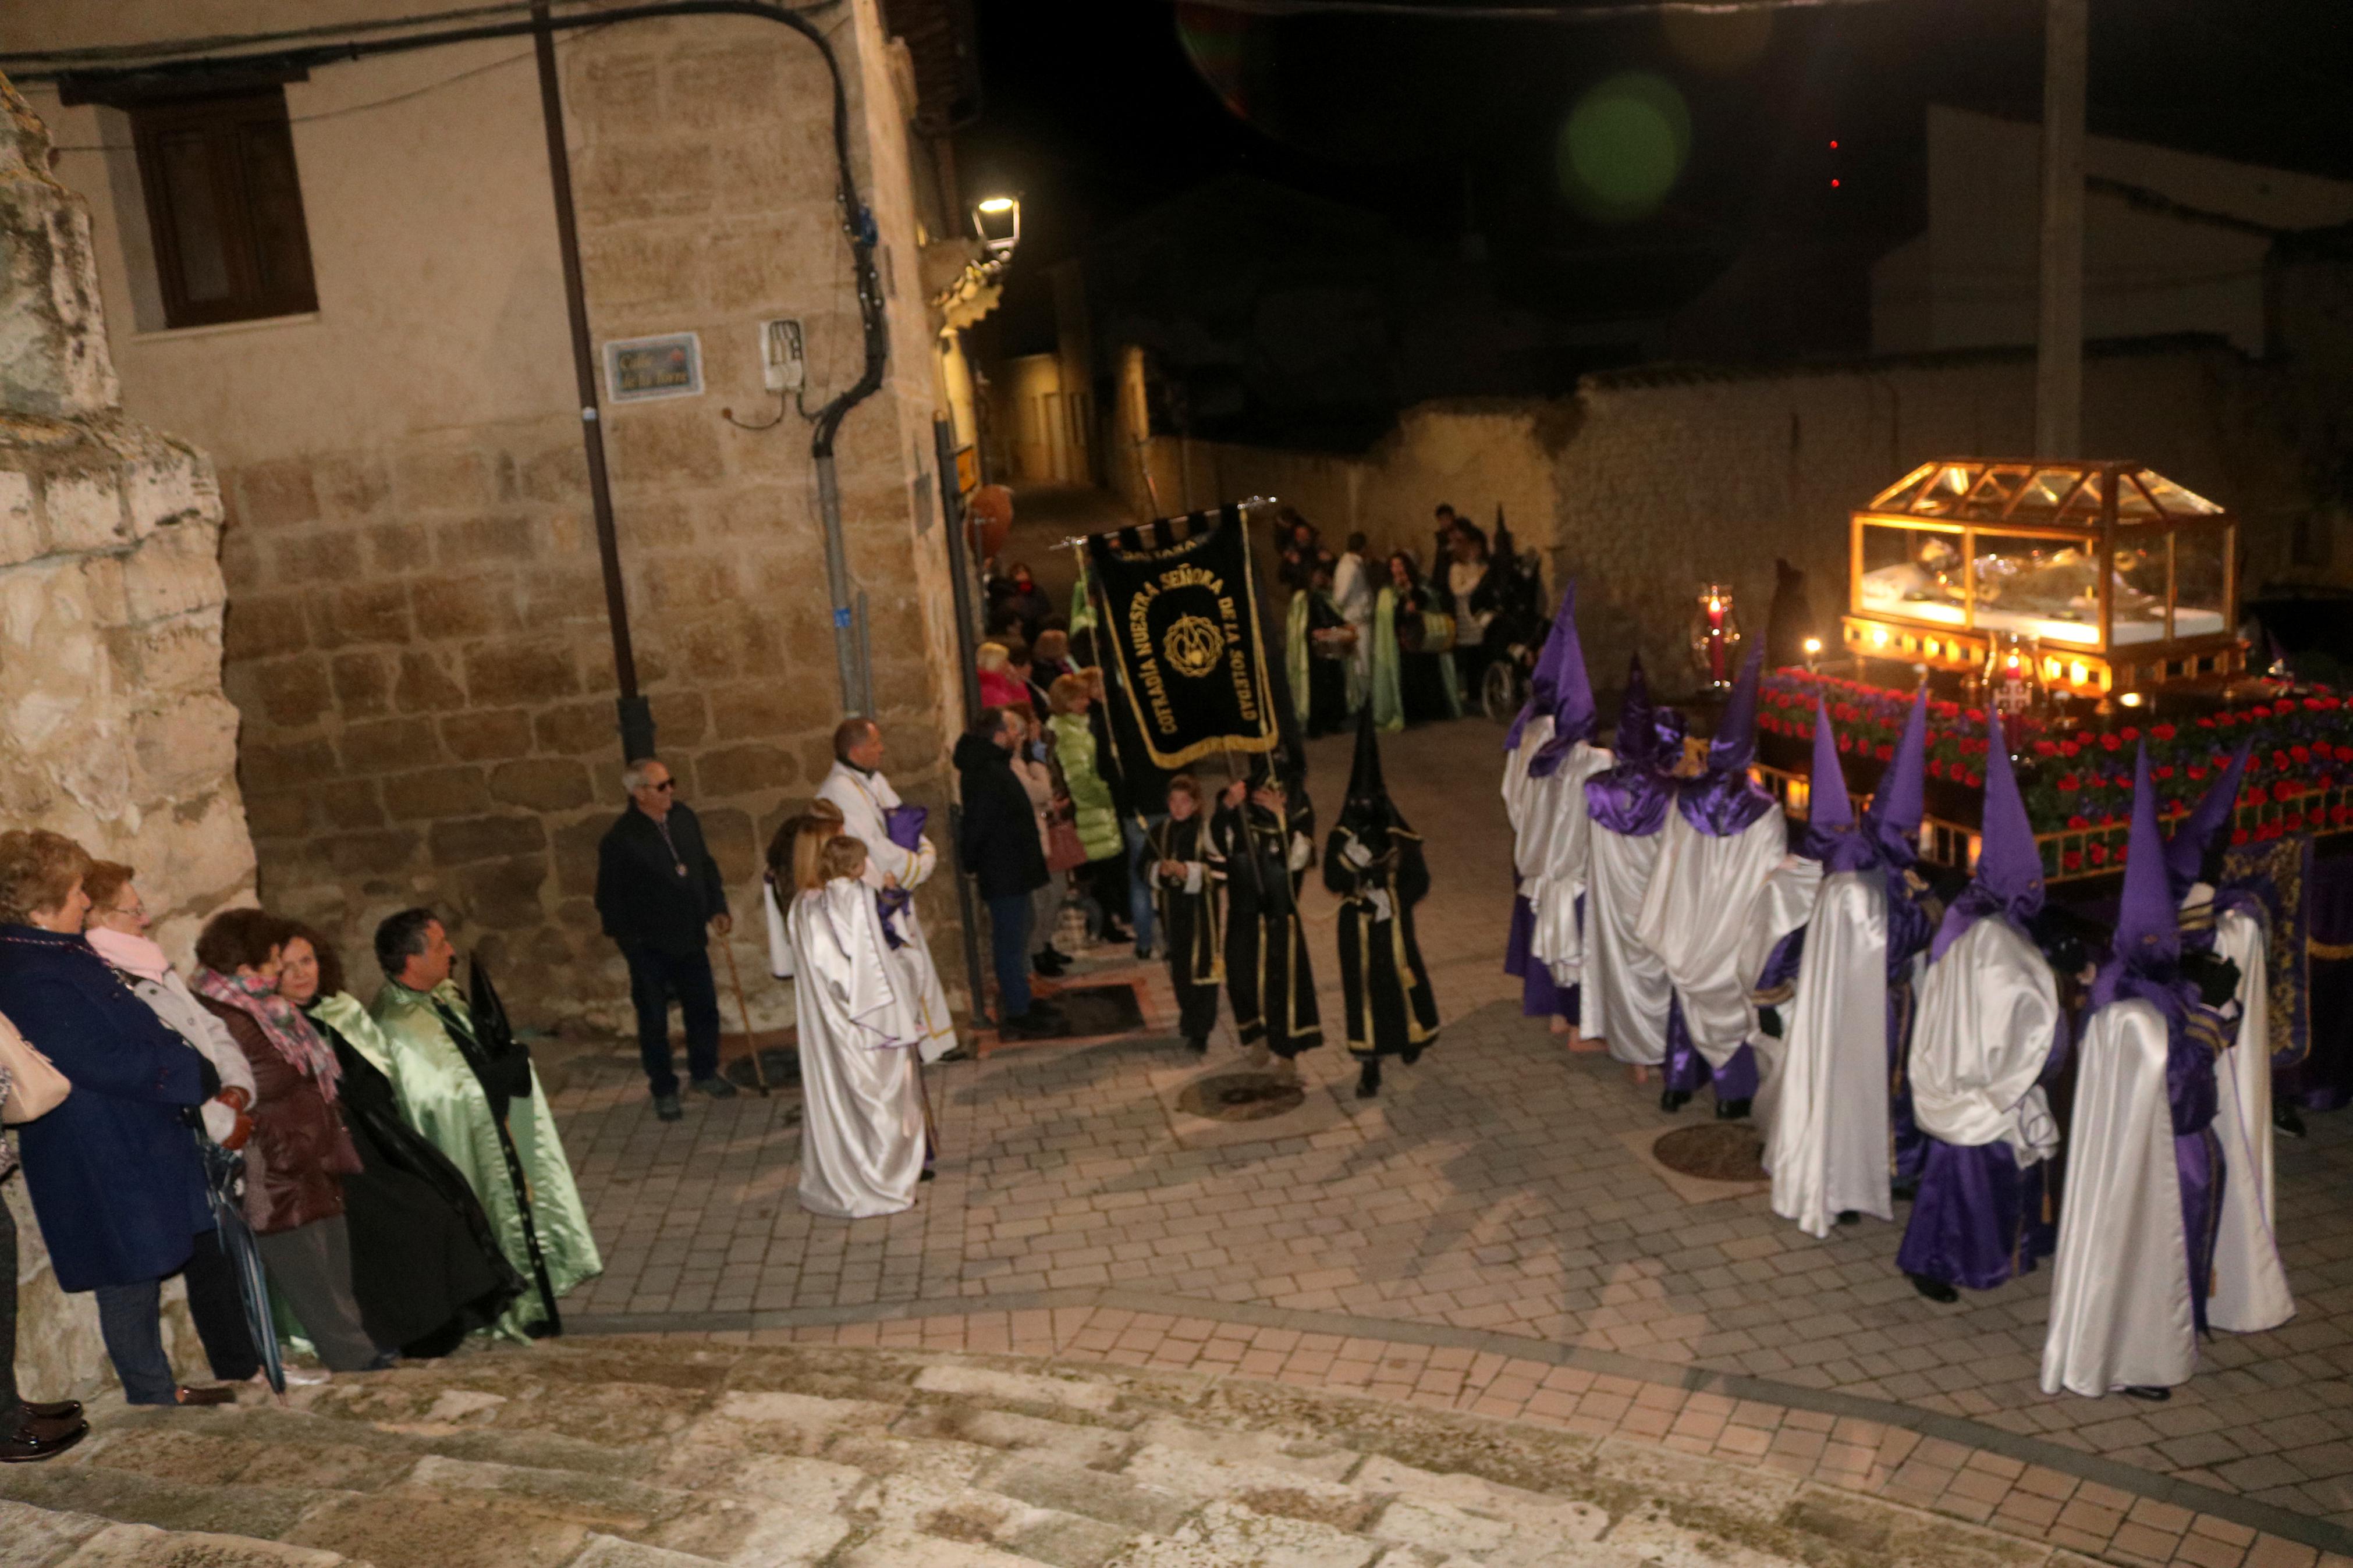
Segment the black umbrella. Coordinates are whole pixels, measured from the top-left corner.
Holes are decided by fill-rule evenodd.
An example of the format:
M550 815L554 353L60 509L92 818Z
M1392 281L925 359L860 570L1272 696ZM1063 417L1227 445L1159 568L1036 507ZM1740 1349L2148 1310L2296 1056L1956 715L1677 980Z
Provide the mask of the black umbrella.
M273 1392L282 1395L287 1385L271 1308L268 1283L257 1240L244 1212L242 1198L246 1165L241 1154L199 1138L209 1202L216 1222L218 1241L237 1281L248 1331Z

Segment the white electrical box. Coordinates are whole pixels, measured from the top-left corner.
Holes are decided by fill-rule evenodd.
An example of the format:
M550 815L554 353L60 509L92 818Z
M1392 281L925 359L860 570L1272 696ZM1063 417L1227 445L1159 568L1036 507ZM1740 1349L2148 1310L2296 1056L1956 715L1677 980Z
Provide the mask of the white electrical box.
M761 335L763 373L765 388L773 392L796 392L804 385L806 372L802 324L796 319L774 319L762 323Z

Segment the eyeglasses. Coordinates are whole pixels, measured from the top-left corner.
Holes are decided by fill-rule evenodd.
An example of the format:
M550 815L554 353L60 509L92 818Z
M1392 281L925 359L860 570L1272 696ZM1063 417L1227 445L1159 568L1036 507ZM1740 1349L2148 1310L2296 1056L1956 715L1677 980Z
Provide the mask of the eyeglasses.
M646 787L659 793L665 793L673 792L676 786L674 779L666 779L658 783L649 784Z

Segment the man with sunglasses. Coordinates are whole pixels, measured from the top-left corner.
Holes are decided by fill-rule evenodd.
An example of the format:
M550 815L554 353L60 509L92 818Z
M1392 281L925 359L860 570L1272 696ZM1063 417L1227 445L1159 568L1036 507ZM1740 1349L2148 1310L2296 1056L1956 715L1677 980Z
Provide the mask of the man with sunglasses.
M669 1033L670 1006L674 997L683 1016L691 1088L713 1099L730 1099L737 1090L719 1072L720 1014L707 944L710 935L724 939L732 929L723 881L692 809L676 800L676 781L662 762L649 758L629 762L621 777L632 803L601 840L595 900L605 932L619 948L628 964L643 1062L657 1114L665 1122L682 1115Z

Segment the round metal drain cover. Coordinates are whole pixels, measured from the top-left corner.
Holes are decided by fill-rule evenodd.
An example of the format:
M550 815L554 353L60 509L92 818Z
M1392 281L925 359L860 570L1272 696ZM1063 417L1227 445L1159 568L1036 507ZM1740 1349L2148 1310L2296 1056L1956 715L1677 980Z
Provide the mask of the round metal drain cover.
M1677 1129L1661 1135L1652 1145L1652 1154L1662 1164L1680 1173L1705 1180L1734 1183L1760 1182L1769 1178L1761 1164L1763 1137L1750 1121L1739 1121L1714 1122Z
M1260 1072L1238 1072L1212 1076L1193 1081L1178 1093L1177 1107L1193 1116L1224 1121L1250 1121L1282 1115L1303 1105L1305 1092L1299 1083Z

